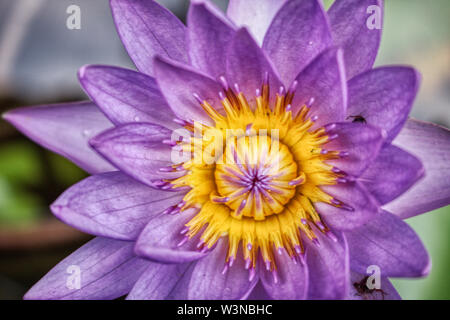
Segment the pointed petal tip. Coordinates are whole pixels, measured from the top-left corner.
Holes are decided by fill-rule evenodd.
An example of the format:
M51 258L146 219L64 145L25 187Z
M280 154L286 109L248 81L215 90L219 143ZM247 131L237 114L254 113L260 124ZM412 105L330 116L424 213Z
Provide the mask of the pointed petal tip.
M64 208L64 206L58 204L57 205L55 201L54 203L50 205L50 209L55 216L59 217L62 212Z
M88 75L88 73L94 69L99 68L103 68L107 67L111 68L115 68L117 67L107 65L93 64L85 64L79 68L77 72L77 76L80 82L83 80L85 80Z
M1 118L2 119L7 122L11 125L15 127L14 122L13 124L13 120L11 116L11 112L9 111L5 112L0 114Z
M103 134L98 134L100 135L97 135L88 140L88 143L90 147L97 151L99 151L98 149L100 148L101 144L101 135Z
M152 59L153 60L153 64L158 63L166 63L166 61L163 57L159 55L155 55Z
M89 148L87 144L87 139L91 136L109 127L112 125L96 106L95 104L89 101L76 102L19 107L7 112L1 116L27 137L43 147L60 155L70 160L86 171L92 174L108 171L112 169L110 165L102 159Z
M5 112L1 114L2 119L3 119L9 123L22 133L28 136L27 132L28 132L26 124L27 124L27 121L32 120L31 118L30 111L32 112L34 107L41 107L39 106L28 106L30 107L24 106L26 107L20 107L14 108Z
M21 121L20 120L23 116L22 112L22 108L15 108L2 113L1 116L1 118L8 122L12 125L16 127L17 120Z
M8 111L1 113L1 118L5 120L9 121L9 117L11 112L12 114L12 110L8 110Z
M143 257L147 258L145 252L146 250L144 249L142 244L138 244L138 241L136 241L134 248L134 253L136 256Z
M77 74L78 78L80 81L85 77L86 69L90 68L89 67L89 65L84 65L78 70Z
M432 267L432 261L430 257L431 256L428 256L428 260L426 265L425 266L422 270L421 275L421 277L425 277L428 276L431 271Z

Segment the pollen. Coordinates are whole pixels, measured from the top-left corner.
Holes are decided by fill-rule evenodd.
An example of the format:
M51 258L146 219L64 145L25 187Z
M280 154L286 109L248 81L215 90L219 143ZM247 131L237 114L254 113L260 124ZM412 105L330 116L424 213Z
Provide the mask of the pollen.
M322 190L321 186L336 184L345 180L345 173L326 162L346 156L346 152L323 149L324 144L338 137L327 133L327 128L316 126L317 116L309 116L314 103L313 97L305 105L292 107L293 95L296 83L287 91L281 86L276 97L270 98L267 77L249 102L236 83L232 89L222 76L223 92L219 93L222 106L212 106L209 102L194 94L201 106L213 121L214 125L207 125L191 121L177 119L190 133L190 139L169 142L176 148L190 154L189 160L172 166L171 171L184 170L186 174L176 179L163 182L172 189L184 188L188 191L182 202L166 212L181 214L188 208L196 208L198 212L180 232L181 236L180 247L198 235L197 249L203 252L211 250L222 236L228 238L228 252L224 260L224 273L238 259L244 259L251 280L254 276L258 261L261 257L266 269L271 272L277 282L277 266L275 256L285 251L295 263L304 261L304 241L310 241L319 246L317 232L335 238L315 208L315 202L322 202L349 210L353 209Z

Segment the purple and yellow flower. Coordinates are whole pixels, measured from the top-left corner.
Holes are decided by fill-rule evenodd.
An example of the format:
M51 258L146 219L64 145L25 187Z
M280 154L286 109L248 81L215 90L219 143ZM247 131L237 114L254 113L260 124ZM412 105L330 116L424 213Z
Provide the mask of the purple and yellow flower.
M3 116L20 130L41 145L70 159L93 175L70 188L51 205L52 212L65 223L97 237L60 262L24 296L29 299L113 299L126 295L130 299L352 299L377 297L378 291L361 292L358 284L364 280L368 266L377 266L381 273L382 296L387 299L400 298L387 277L422 277L430 271L430 259L421 241L404 219L450 204L449 150L450 134L446 128L408 118L421 78L413 68L405 66L373 67L381 37L381 29L367 27L368 7L382 7L382 0L337 0L326 13L319 0L231 0L226 15L207 1L191 1L186 26L161 5L149 0L111 0L112 13L121 39L139 71L99 65L84 66L79 73L80 83L93 101L13 110ZM78 266L81 278L79 289L67 285L68 267ZM189 155L173 161L176 154Z

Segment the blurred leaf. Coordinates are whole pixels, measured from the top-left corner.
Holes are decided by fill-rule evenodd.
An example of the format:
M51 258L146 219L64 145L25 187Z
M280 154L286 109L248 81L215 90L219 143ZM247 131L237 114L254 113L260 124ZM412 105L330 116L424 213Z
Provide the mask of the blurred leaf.
M87 176L85 172L74 164L65 158L53 153L49 153L48 158L50 163L51 169L55 178L56 182L67 187L81 180Z
M13 187L8 180L0 178L0 225L14 226L28 224L33 222L39 219L44 209L42 202L39 197L19 190Z
M26 141L20 141L18 142L11 142L3 144L0 149L0 178L5 178L18 184L23 183L36 185L43 179L42 174L42 168L37 148L32 142Z

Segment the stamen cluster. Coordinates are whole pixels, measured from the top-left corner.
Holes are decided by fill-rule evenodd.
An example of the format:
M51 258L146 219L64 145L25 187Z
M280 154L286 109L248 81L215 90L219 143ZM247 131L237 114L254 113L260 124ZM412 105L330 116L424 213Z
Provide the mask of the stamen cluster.
M276 96L274 105L270 105L268 80L264 81L261 89L256 90L254 106L249 103L237 84L231 89L226 80L221 78L224 91L219 94L224 114L197 95L193 94L216 125L212 126L176 119L192 134L187 140L166 142L192 155L189 160L172 166L173 171L186 171L185 175L170 181L163 181L164 187L190 189L181 203L166 210L171 215L193 207L199 211L179 233L185 237L179 242L179 247L199 234L198 250L205 252L211 250L221 237L228 237L228 251L224 272L233 265L239 254L245 259L250 279L254 277L259 254L267 268L277 281L276 252L281 253L285 250L295 263L303 261L305 251L302 239L306 238L319 246L316 232L321 232L334 239L335 238L314 207L314 202L323 202L349 210L354 210L339 200L330 196L319 187L325 185L332 185L345 180L345 173L327 163L327 161L347 156L346 152L325 150L322 146L332 140L338 138L337 134L330 134L332 127L313 128L318 116L307 116L314 102L313 97L294 114L291 104L296 83L286 92L282 86Z

